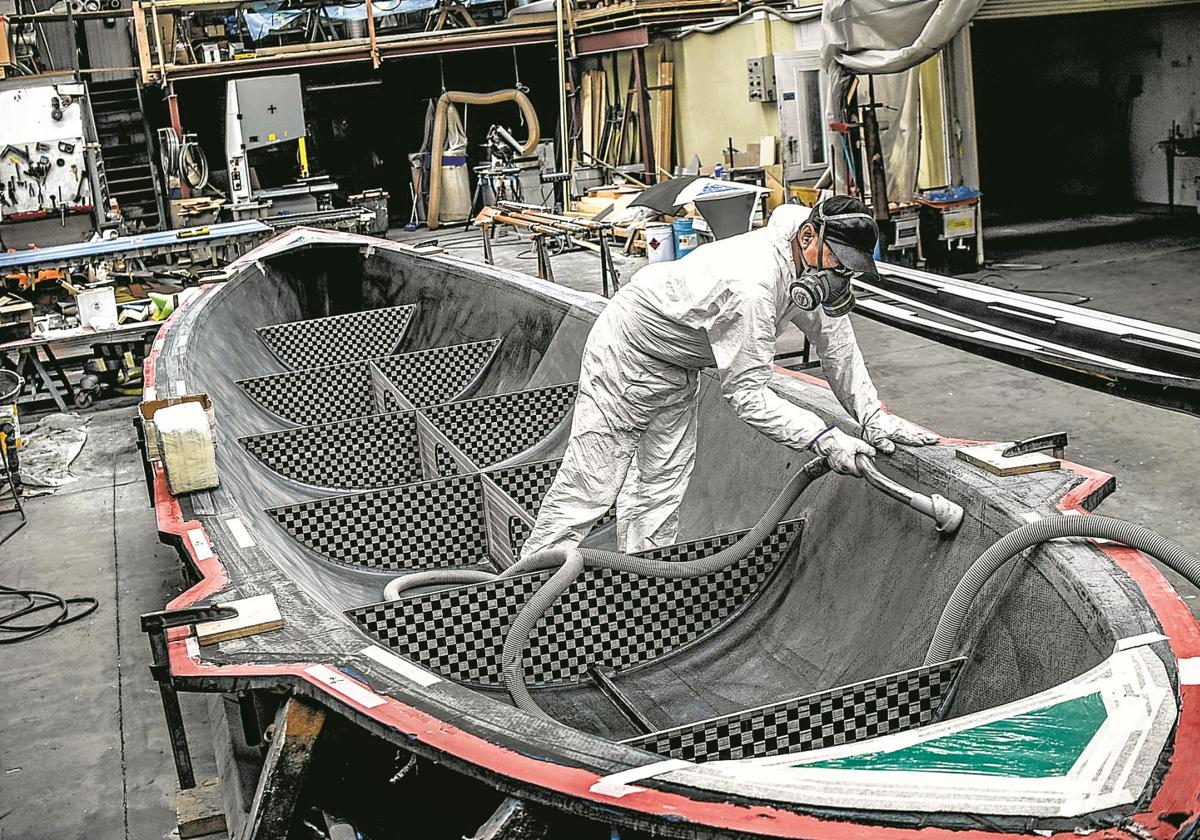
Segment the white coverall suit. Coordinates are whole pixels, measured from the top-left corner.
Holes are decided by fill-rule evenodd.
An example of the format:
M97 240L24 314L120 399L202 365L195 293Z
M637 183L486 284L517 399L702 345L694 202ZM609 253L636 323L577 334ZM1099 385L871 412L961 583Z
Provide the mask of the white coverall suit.
M681 504L695 461L699 369L716 366L723 394L739 418L777 442L802 450L828 426L816 415L785 400L770 390L776 338L790 319L808 337L820 358L825 376L843 407L861 422L881 406L848 318L801 310L790 302L788 290L795 273L790 243L806 216L801 207L777 208L766 228L702 246L683 260L645 266L611 300L596 321L585 344L571 435L562 464L544 499L534 527L522 550L524 557L553 546L576 545L616 500L619 549L630 553L675 543Z

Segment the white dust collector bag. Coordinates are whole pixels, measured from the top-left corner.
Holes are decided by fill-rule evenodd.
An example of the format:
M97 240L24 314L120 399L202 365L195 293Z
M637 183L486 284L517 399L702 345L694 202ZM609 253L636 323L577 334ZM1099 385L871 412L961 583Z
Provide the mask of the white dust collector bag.
M170 491L174 495L215 487L219 484L215 460L215 448L207 417L201 405L196 402L187 402L159 409L154 415L154 424L160 456L165 469Z

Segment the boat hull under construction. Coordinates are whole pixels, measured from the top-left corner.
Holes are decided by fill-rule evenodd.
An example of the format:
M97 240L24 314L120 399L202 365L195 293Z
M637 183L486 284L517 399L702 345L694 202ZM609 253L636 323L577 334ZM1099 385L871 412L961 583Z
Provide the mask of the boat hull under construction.
M884 475L924 494L938 493L963 507L963 521L953 534L939 533L928 518L856 477L818 476L766 537L725 568L681 579L586 567L534 625L522 653L521 677L544 716L513 706L503 672L503 647L514 618L552 574L546 570L383 596L396 576L433 570L503 572L516 558L565 447L583 343L604 299L436 252L345 234L296 228L234 262L225 281L201 289L165 325L145 368L150 397L206 393L216 417L218 488L174 497L157 461L149 472L160 534L178 547L195 582L169 609L272 594L283 620L281 628L203 647L183 628L165 636L169 685L180 691L282 690L309 699L379 737L509 795L615 826L679 836L879 837L1047 833L1174 837L1200 809L1200 627L1148 558L1135 550L1081 540L1047 542L993 574L971 605L950 656L925 661L944 607L966 570L994 541L1021 525L1065 512L1088 515L1116 485L1111 477L1070 463L1055 471L1000 477L960 461L949 443L877 459ZM681 513L681 542L646 558L678 564L706 558L738 542L810 456L776 445L736 420L707 372L701 378L698 460ZM772 385L780 395L852 433L856 428L820 380L779 370ZM613 547L611 515L597 525L584 545Z

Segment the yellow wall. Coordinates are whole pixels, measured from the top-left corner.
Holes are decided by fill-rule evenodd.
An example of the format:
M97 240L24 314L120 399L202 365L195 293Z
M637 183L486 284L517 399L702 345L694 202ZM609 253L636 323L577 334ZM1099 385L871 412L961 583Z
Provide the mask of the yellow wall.
M694 154L699 154L702 166L709 167L725 160L725 151L731 137L735 148L742 151L768 134L778 138L780 131L776 102L760 103L749 100L746 59L819 48L818 21L796 24L759 14L712 34L692 33L680 40L660 39L645 49L649 86L656 85L660 57L674 62L674 134L673 165L686 165ZM941 109L941 64L937 55L921 66L922 122L919 178L922 188L946 184L946 132ZM611 76L612 57L585 59L583 68L603 67L609 74L610 95L624 104L631 60L630 51L617 52L617 80ZM658 91L651 91L651 100L657 100Z
M796 50L795 25L774 18L741 22L714 34L693 34L671 43L675 64L675 118L676 160L685 163L697 153L703 165L709 166L722 161L730 136L736 149L745 150L747 143L757 143L762 135L779 135L778 112L775 103L758 103L749 100L746 64L748 58Z

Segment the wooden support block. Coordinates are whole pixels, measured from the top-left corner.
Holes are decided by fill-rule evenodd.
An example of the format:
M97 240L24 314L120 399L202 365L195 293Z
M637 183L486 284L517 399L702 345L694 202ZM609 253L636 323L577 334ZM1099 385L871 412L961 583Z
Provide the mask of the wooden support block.
M1061 461L1040 451L1011 457L1003 457L1002 452L1010 443L996 443L956 448L957 458L998 476L1011 476L1043 471L1052 471L1061 468Z
M177 792L176 801L178 833L181 839L201 837L226 831L227 827L223 807L221 790L218 780L214 777L199 782L195 788Z
M523 801L510 797L505 799L493 814L476 832L470 840L540 840L549 836L549 828L546 823L535 815Z
M266 594L220 604L222 606L234 608L239 612L236 617L197 624L195 628L196 638L200 645L210 645L225 641L283 628L283 621L273 595Z
M299 795L309 770L313 752L324 726L326 714L324 710L307 700L293 696L279 709L274 726L274 732L252 804L244 840L263 840L287 837L294 817Z

